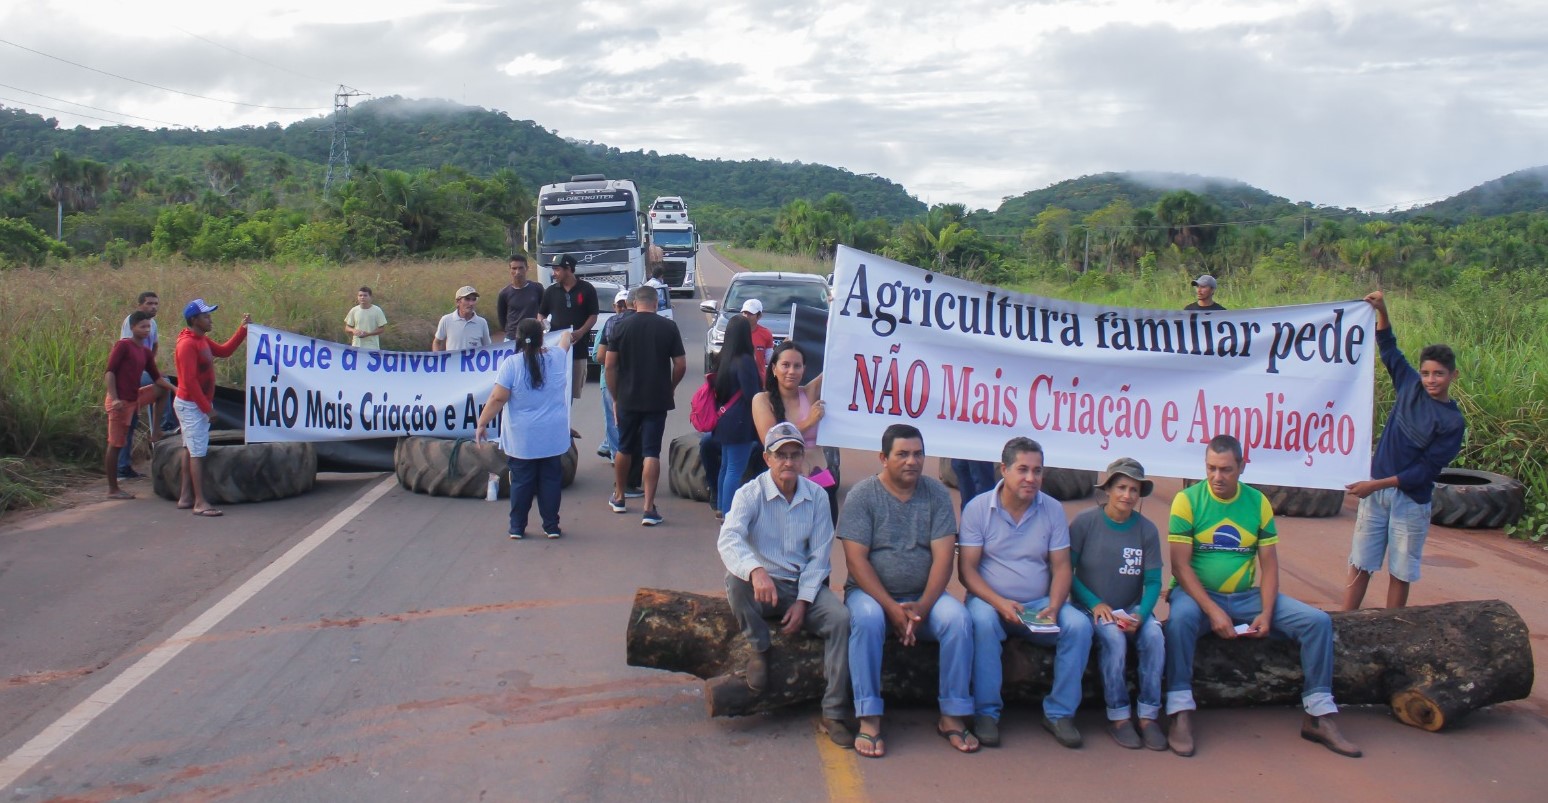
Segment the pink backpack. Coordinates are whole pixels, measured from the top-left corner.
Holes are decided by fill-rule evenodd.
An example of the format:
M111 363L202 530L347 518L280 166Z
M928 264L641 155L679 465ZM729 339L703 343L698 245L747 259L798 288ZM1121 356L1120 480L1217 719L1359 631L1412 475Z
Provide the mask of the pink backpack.
M717 406L715 402L714 373L707 373L703 384L693 395L690 405L690 423L697 432L708 433L712 431L725 411L741 397L741 390L736 391L725 404Z

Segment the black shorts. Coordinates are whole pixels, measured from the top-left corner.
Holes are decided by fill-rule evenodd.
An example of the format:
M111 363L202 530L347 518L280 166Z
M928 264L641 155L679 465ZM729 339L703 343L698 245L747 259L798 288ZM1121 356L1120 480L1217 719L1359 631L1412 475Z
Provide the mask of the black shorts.
M657 411L651 412L641 411L617 410L619 436L618 451L628 455L659 459L667 415L667 411Z

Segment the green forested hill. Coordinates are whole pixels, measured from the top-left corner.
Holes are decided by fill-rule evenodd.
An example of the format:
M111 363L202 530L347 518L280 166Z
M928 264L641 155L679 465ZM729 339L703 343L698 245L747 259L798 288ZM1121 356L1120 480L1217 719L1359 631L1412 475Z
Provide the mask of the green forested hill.
M972 219L985 230L1003 232L1019 231L1047 207L1059 207L1082 215L1093 212L1121 199L1136 207L1151 207L1170 191L1185 190L1205 198L1221 209L1228 218L1264 217L1292 212L1299 207L1291 202L1240 181L1178 173L1136 171L1103 173L1071 179L1005 199L996 211L975 214Z
M636 179L647 200L658 194L680 194L695 204L754 210L775 209L798 198L820 198L833 191L847 197L859 215L899 221L924 212L925 206L899 185L883 178L859 175L824 165L761 161L702 160L686 156L622 151L602 145L564 140L531 120L514 120L505 113L436 100L414 100L392 97L364 102L349 113L351 161L381 168L407 171L435 169L447 164L483 176L505 167L517 173L529 190L585 172ZM11 109L0 109L0 153L16 155L23 163L43 162L56 150L104 162L166 162L168 148L234 147L267 150L317 164L326 164L330 147L329 120L319 117L284 126L275 124L203 131L119 127L58 129L42 117Z
M1548 211L1548 165L1518 171L1484 183L1444 200L1409 210L1398 215L1405 218L1428 216L1440 220L1459 221L1471 218L1484 218L1523 212L1535 212Z

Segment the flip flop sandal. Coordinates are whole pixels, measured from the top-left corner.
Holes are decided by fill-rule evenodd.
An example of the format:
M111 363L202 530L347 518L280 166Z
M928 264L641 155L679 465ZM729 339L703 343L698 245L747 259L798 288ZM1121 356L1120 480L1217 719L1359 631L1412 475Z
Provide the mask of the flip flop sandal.
M867 758L881 758L885 756L885 744L881 734L876 734L856 733L855 750L856 754ZM860 749L859 744L862 739L869 743L871 752L866 752Z
M952 745L953 749L959 752L969 754L978 752L982 745L975 742L970 749L967 742L968 734L962 730L946 730L937 726L937 734L951 743L953 738L960 739L962 743L963 747L958 747L953 743Z
M126 491L120 490L116 492L108 494L106 498L113 500L123 500L136 499L135 495Z
M201 511L193 511L193 516L206 517L218 517L223 516L223 512L220 510L212 508L208 508Z

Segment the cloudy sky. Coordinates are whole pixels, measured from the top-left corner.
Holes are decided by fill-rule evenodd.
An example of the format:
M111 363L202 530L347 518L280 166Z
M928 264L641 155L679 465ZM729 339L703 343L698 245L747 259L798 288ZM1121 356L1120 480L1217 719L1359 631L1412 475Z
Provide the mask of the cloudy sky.
M210 127L301 120L328 111L338 83L380 96L443 98L507 112L576 139L705 158L801 160L890 177L923 200L994 208L1002 198L1080 175L1115 170L1175 171L1239 179L1299 202L1382 209L1445 197L1514 170L1548 163L1548 3L1403 0L994 2L686 0L502 2L406 0L33 0L2 0L0 15L0 103L59 118L65 126L116 123Z

